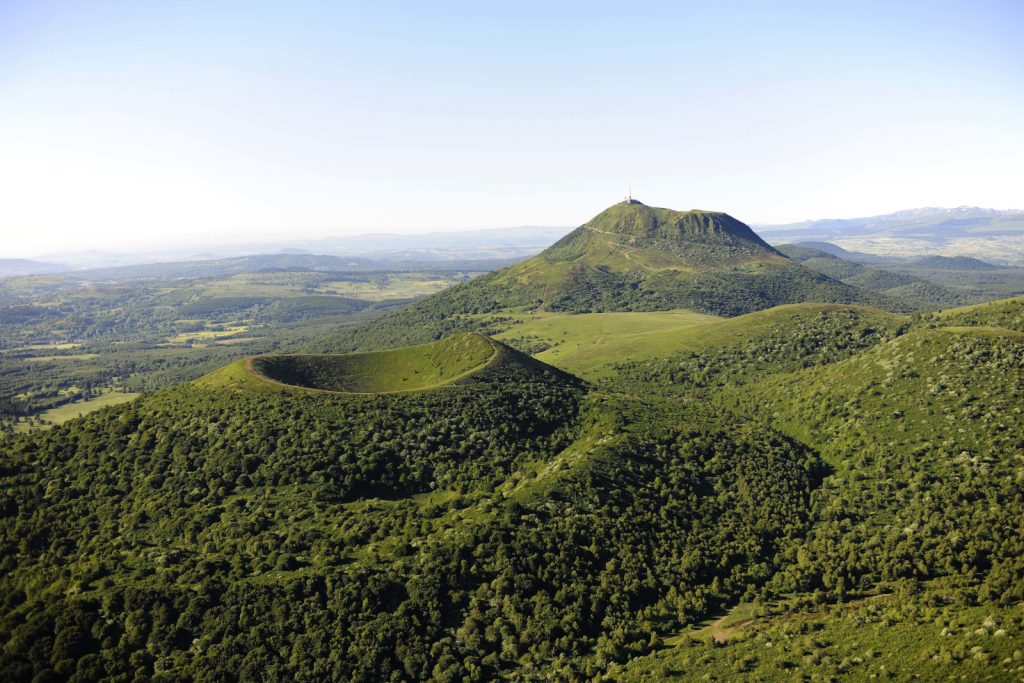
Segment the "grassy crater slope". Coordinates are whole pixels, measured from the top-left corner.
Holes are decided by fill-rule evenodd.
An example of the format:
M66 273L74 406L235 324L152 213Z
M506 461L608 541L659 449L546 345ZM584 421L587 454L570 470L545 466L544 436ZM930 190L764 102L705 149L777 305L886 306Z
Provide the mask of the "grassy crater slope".
M384 351L334 355L274 355L253 357L250 361L250 369L260 376L280 383L321 390L363 393L373 393L425 389L449 383L486 366L499 352L499 347L483 335L475 333L453 335L433 343Z
M228 389L249 394L270 393L310 394L327 393L354 394L384 394L425 391L464 384L491 382L510 371L519 375L552 378L568 386L578 387L583 384L578 378L478 333L455 334L433 343L376 352L341 354L319 354L269 355L237 360L195 381L192 385L204 389Z
M679 211L650 207L635 201L612 206L535 257L452 288L378 320L349 339L350 348L377 348L428 341L456 331L478 329L481 322L472 315L506 310L581 313L686 309L714 315L735 316L782 304L806 302L865 304L892 309L907 307L892 299L843 283L799 265L763 241L748 226L724 213L705 211Z

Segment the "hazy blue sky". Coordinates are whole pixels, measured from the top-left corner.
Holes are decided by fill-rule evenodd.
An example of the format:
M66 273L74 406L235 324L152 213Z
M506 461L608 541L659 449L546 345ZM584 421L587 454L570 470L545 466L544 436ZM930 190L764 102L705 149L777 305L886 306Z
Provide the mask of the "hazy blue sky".
M185 242L522 225L576 225L622 197L629 182L639 199L662 207L722 209L749 223L866 215L925 205L1024 208L1024 1L993 2L616 2L316 3L304 2L0 2L0 257L94 245Z

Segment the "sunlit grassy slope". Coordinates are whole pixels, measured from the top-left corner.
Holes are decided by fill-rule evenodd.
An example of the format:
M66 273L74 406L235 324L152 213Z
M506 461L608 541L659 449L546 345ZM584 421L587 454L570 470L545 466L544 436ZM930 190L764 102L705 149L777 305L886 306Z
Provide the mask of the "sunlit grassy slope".
M66 404L41 412L38 416L50 423L61 424L75 418L109 406L116 405L130 401L138 397L139 393L108 392L86 401L78 401ZM28 431L30 427L27 423L19 423L17 431Z
M1017 636L1024 621L1022 606L997 611L988 605L954 611L928 612L904 596L888 594L823 610L780 614L766 613L745 624L732 635L727 646L709 647L710 637L682 640L679 644L629 662L615 672L615 680L625 682L653 682L671 680L750 681L832 680L855 681L887 680L968 681L1018 681L1024 661ZM927 597L935 599L937 593L926 592Z
M640 358L672 353L678 345L681 336L696 327L720 320L718 317L689 311L667 311L634 313L622 312L590 314L540 313L517 316L517 322L510 328L494 337L500 340L508 341L526 350L546 348L534 354L536 358L574 374L585 377L601 374L601 369L613 360Z
M679 352L728 347L768 334L784 334L787 328L827 312L854 311L860 319L882 324L890 324L905 317L868 307L833 304L790 304L729 319L686 311L629 313L571 314L547 313L513 316L515 323L494 337L528 351L533 351L537 359L587 379L605 378L613 373L615 365L623 362L669 357Z
M245 386L264 389L278 387L294 390L311 390L362 393L376 393L427 389L453 382L487 366L499 353L499 346L478 333L455 334L434 343L375 352L325 355L307 355L303 354L259 356L235 362L199 380L201 386Z
M768 378L745 392L746 400L759 402L762 410L774 416L781 428L826 453L833 449L838 457L851 442L874 443L889 451L912 452L916 449L937 448L949 458L959 457L966 462L989 457L994 450L1010 450L1024 427L1024 388L1021 384L1021 364L1024 359L1024 333L999 327L978 325L915 330L838 363L792 375Z
M1024 332L1024 296L1018 297L936 312L927 316L928 320L944 326L968 325L996 326Z

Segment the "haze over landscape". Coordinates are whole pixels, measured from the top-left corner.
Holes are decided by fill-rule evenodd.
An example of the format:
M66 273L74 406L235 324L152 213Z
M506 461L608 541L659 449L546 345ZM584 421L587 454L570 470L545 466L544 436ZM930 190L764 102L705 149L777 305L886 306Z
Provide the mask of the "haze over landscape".
M0 681L20 682L477 681L1024 681L1024 259L1022 6L1016 2L658 3L373 4L10 2L0 7Z
M282 18L279 6L263 3L132 5L117 3L10 2L0 10L0 217L5 257L33 257L59 250L187 245L390 232L410 233L526 225L569 226L633 188L638 196L665 206L725 210L752 225L875 215L924 206L1021 207L1018 160L1024 153L1024 59L1019 48L1020 3L1004 2L691 3L536 3L353 4L296 2Z

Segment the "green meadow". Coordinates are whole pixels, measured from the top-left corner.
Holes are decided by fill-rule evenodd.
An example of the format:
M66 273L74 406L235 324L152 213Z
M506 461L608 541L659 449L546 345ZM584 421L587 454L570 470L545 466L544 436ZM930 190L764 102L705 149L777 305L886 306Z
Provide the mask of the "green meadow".
M626 312L593 314L538 313L513 317L514 322L494 338L525 348L536 348L540 345L548 347L534 354L536 358L584 378L600 376L602 366L606 366L610 361L645 358L671 352L687 339L694 328L719 320L716 316L679 310L675 311L635 313Z
M110 391L88 400L68 403L43 411L34 417L40 418L49 424L60 424L109 406L119 405L137 398L141 394ZM15 427L16 431L21 432L28 431L36 427L26 422L18 422Z
M903 316L868 307L833 304L789 304L732 318L725 318L682 310L658 312L622 312L591 314L539 313L500 315L499 329L494 338L533 353L536 358L586 379L605 379L615 372L614 366L622 363L667 357L679 352L727 348L823 313L848 311L855 312L859 318L883 325L905 320Z

